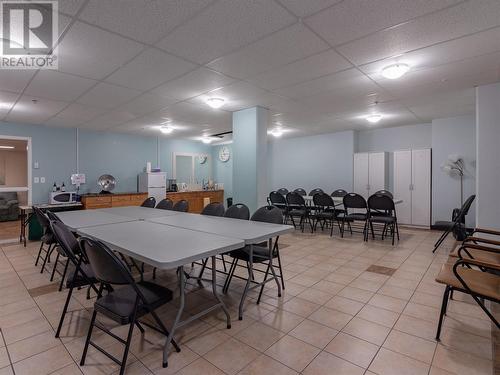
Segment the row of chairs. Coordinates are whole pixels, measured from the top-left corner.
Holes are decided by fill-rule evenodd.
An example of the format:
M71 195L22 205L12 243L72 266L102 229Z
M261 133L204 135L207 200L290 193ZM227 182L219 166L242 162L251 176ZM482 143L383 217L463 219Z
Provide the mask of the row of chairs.
M189 202L186 200L182 200L178 201L174 204L173 200L166 198L157 203L155 197L148 197L141 205L141 207L152 208L177 211L180 212L188 212L189 208Z
M297 188L292 191L302 196L313 196L318 193L324 193L324 190L320 188L315 188L311 190L308 195L306 190L302 188ZM345 196L348 192L342 189L338 189L329 194L333 197L341 197ZM276 190L276 192L284 196L285 196L290 192L292 192L285 188L281 188Z

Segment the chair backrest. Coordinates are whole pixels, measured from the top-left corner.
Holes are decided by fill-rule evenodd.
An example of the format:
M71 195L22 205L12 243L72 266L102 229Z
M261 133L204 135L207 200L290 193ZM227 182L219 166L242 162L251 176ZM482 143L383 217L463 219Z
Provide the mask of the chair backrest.
M272 206L263 206L256 211L252 216L250 220L253 221L263 222L270 223L279 224L283 224L283 215L280 209L276 207Z
M333 197L343 197L349 193L345 190L341 189L338 189L331 193L332 198Z
M201 213L203 215L213 216L217 216L220 217L224 215L225 209L223 204L218 202L213 202L208 204L208 205L204 207Z
M360 195L355 193L349 193L343 197L343 204L346 209L348 208L367 209L367 203L365 199Z
M334 207L335 205L333 200L331 196L327 194L323 193L317 193L313 195L313 202L315 206L324 208L327 207Z
M78 256L82 254L80 246L75 236L67 226L63 222L59 221L51 221L50 224L52 232L57 242L60 246L64 253L70 260L75 266L79 263Z
M231 206L225 211L224 216L224 217L237 219L248 220L250 216L250 212L248 207L244 204L238 203Z
M116 254L111 251L107 246L100 242L87 237L80 237L79 241L82 250L88 260L93 271L96 279L102 283L119 285L134 284L134 280L130 272L123 262L118 258Z
M289 190L285 188L281 188L277 190L277 192L284 196L286 196L287 193L288 195Z
M286 204L286 200L285 196L287 195L282 195L282 194L276 191L272 191L269 195L269 200L271 204L272 205L276 204L280 205L284 205Z
M476 196L477 195L470 195L463 204L456 219L455 218L455 222L461 222L466 215L467 215L469 210Z
M176 202L173 207L173 211L182 212L188 212L189 208L189 204L188 201L184 200L179 200L181 201Z
M316 188L312 190L311 190L309 194L309 196L314 196L316 194L320 193L324 193L324 191L320 188Z
M35 206L32 207L34 213L37 220L41 226L44 234L49 233L50 233L50 222L48 218L44 212L39 208Z
M61 219L54 213L50 211L47 211L46 214L49 220L52 221L57 221L61 222Z
M385 194L379 193L375 193L368 198L368 206L370 210L382 211L391 212L395 212L395 206L393 198Z
M303 197L303 195L298 192L292 191L294 192L289 192L286 197L286 200L289 206L296 206L305 207L305 201Z
M141 207L154 208L156 205L156 199L153 197L148 197L141 205Z
M294 190L294 192L300 194L301 196L305 196L307 195L307 191L306 193L305 189L301 188L298 188Z
M160 209L168 210L172 210L173 208L173 201L168 198L161 200L156 206L155 208Z
M393 199L393 195L390 191L386 190L380 190L374 193L375 194L380 194L388 196L389 198Z

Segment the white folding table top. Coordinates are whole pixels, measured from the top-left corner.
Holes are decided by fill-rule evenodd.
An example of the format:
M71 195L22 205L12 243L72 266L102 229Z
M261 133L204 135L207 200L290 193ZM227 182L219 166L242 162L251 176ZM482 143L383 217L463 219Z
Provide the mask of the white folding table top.
M244 220L240 220L231 218L218 217L196 214L183 213L173 216L150 219L148 220L152 222L171 226L179 228L194 230L202 232L215 234L228 237L237 238L245 241L245 244L249 244L261 242L275 236L290 232L294 230L292 226Z
M97 239L107 244L112 249L161 269L172 269L202 259L240 248L244 246L244 242L240 239L225 237L199 231L195 231L147 221L132 221L120 223L78 229L79 234Z
M130 217L115 215L110 213L97 210L78 210L76 211L70 211L58 212L54 213L61 219L61 221L71 229L75 230L86 227L103 225L119 223L124 222L136 220Z
M177 211L158 209L142 207L138 206L127 206L123 207L106 208L94 210L121 216L123 216L137 220L143 220L156 218L170 216L180 214Z

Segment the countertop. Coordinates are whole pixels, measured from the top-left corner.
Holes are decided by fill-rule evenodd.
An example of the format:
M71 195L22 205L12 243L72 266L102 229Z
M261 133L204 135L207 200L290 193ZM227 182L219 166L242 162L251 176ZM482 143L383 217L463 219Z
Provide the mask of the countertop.
M83 194L80 196L85 197L105 197L129 195L138 195L147 194L147 192L118 192L114 193L105 194L99 193L91 193Z

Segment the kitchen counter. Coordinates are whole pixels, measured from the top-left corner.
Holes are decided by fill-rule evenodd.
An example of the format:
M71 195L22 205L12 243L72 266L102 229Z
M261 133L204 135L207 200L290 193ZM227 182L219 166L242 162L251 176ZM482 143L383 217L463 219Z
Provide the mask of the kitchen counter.
M167 192L166 197L172 200L174 203L181 200L187 200L189 204L189 212L194 213L200 213L205 206L205 202L212 203L217 202L224 203L224 190L198 190L194 191Z
M108 208L114 207L131 206L140 206L144 200L148 198L147 193L131 192L118 192L116 193L105 194L97 193L91 193L82 195L82 203L85 209Z

